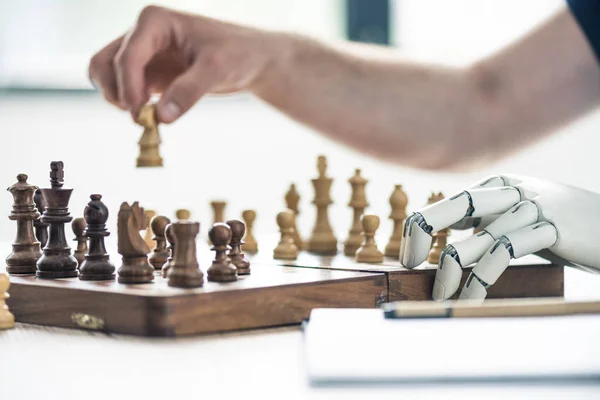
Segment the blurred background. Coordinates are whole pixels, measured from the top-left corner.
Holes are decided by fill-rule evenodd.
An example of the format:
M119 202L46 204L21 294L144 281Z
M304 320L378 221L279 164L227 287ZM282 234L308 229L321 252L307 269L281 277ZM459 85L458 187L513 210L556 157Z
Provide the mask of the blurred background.
M176 208L190 208L193 219L201 222L204 236L213 218L208 203L214 199L227 200L226 218L239 217L242 209L257 209L256 229L259 234L276 231L275 216L285 205L283 197L290 183L295 182L302 197L299 227L306 237L314 222L313 192L310 179L316 177L316 156L323 153L329 159L329 175L336 178L331 192L335 203L331 208L332 225L339 239L345 238L351 222L349 178L358 167L370 181L367 188L371 211L383 218L379 235L387 235L391 227L388 199L396 183L403 184L409 198L409 210L422 206L432 191L441 191L448 195L493 173L510 172L560 181L600 192L600 180L596 178L599 113L592 114L564 128L550 138L483 170L466 173L425 172L384 163L333 143L247 94L205 98L177 123L161 127L164 169L135 169L141 127L134 124L128 115L104 102L92 88L86 76L89 59L96 51L129 28L146 3L141 0L34 0L0 1L0 134L4 136L0 148L0 180L7 188L21 171L30 175L30 182L42 187L48 186L49 161L64 160L66 185L74 188L70 213L80 217L91 193L101 193L112 213L110 241L116 242L116 213L121 202L138 200L145 207L172 218ZM481 0L288 0L172 0L153 3L265 28L298 32L327 41L352 40L391 45L400 57L458 66L466 65L499 49L543 21L565 3L561 0L538 0L534 2ZM0 219L0 241L14 240L14 223L5 218ZM0 197L0 211L7 217L13 200L8 192Z

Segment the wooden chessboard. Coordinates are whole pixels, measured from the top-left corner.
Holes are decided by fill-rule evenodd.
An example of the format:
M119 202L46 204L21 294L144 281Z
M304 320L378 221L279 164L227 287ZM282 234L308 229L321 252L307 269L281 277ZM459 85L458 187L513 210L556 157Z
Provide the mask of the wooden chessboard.
M373 308L389 301L430 299L436 267L427 263L410 271L402 267L397 260L387 259L381 264L362 264L342 255L324 257L302 252L294 262L273 261L270 250L248 257L252 263L252 275L238 277L238 281L230 283L205 282L203 288L183 289L168 287L165 279L156 274L154 282L149 284L127 285L111 282L80 281L76 278L41 280L31 276L11 276L9 306L18 322L146 336L176 336L295 324L307 318L314 307L336 307ZM562 296L564 287L564 268L534 256L515 261L489 291L489 298ZM207 246L198 246L200 266L205 271L212 259ZM274 247L259 241L266 250ZM112 255L113 262L118 265L120 260ZM465 270L463 281L469 273Z

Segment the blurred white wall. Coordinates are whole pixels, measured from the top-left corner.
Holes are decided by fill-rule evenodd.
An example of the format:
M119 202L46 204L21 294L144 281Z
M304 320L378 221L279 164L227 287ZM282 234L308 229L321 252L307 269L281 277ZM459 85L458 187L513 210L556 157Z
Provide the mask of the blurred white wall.
M396 183L403 183L409 197L409 210L422 206L432 190L451 194L489 174L510 172L566 182L600 192L599 161L596 153L599 143L600 114L595 113L562 129L553 136L495 165L470 173L438 173L418 171L383 163L336 144L249 96L204 99L187 115L174 125L162 127L164 169L134 169L140 130L128 116L102 101L97 95L0 95L0 131L4 138L0 151L0 181L7 187L14 182L18 172L27 172L32 183L47 186L49 161L65 160L67 185L75 188L71 206L73 215L80 215L91 193L102 193L112 213L110 240L115 240L116 212L121 202L139 200L141 204L171 217L177 207L189 207L195 219L201 221L203 235L212 219L208 203L215 198L228 199L227 217L237 217L245 207L258 210L257 229L259 233L275 231L275 214L284 206L283 196L290 182L297 182L301 196L302 216L298 225L306 236L314 223L313 193L310 181L316 174L316 155L325 154L329 157L330 175L336 178L331 194L335 202L331 209L334 229L341 240L350 226L351 210L346 206L351 189L347 181L358 166L370 181L367 187L371 211L382 217L381 237L390 229L388 198ZM425 59L456 64L465 63L505 44L549 15L561 2L539 0L535 2L483 0L400 0L396 3L397 43L409 53ZM44 40L31 39L23 49L41 50L48 54L67 48L78 56L89 54L130 25L138 11L140 2L96 1L37 1L48 6L45 15L52 15L50 3L74 7L63 22L37 26ZM264 4L264 9L253 17L263 25L294 29L327 39L336 39L341 28L336 1L255 1L251 4ZM250 18L250 11L244 11L244 1L198 1L194 3L215 15L241 20ZM13 240L14 223L3 217L0 221L0 241ZM65 58L63 64L84 78L87 60ZM3 1L0 8L10 3L11 14L19 10L30 18L35 12L25 12L32 1L11 2ZM7 216L13 199L7 192L0 197L0 209ZM4 50L7 43L17 52L21 38L1 36ZM25 24L9 17L11 26L23 29ZM26 59L17 62L18 70L29 67ZM0 12L0 27L5 27L7 15ZM308 12L304 5L320 12ZM230 4L232 9L218 8Z

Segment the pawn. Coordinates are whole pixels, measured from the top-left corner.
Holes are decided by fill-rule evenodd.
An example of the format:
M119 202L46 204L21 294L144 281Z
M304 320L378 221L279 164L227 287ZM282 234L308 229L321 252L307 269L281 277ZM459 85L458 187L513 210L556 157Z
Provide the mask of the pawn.
M197 259L196 250L196 237L199 232L200 226L199 222L193 222L174 222L171 226L172 231L178 246L178 252L174 255L172 263L167 275L169 287L189 288L200 287L204 284L204 275L200 269Z
M78 263L78 269L85 260L85 255L88 251L88 247L87 238L83 234L86 227L86 223L84 218L79 217L74 219L71 225L73 232L75 236L74 241L78 242L76 249L74 252L74 256Z
M253 210L246 210L242 212L242 217L245 223L246 227L246 232L243 238L244 242L243 246L243 250L249 253L256 253L258 250L258 245L256 240L253 234L253 228L254 222L256 218L256 212Z
M169 244L167 248L169 251L169 255L166 262L162 265L161 273L162 277L166 278L168 276L168 272L172 265L173 259L175 252L175 237L172 224L168 224L165 229L165 236L168 243Z
M232 232L230 228L227 224L220 222L216 222L209 232L209 238L213 245L214 246L210 249L216 251L215 258L207 271L208 279L210 281L221 282L229 282L237 280L237 268L232 264L231 259L227 256L227 252L230 248L229 244L232 236Z
M10 282L8 277L5 273L0 273L0 330L13 328L15 325L15 320L14 316L10 311L7 305L5 300L9 298L8 290L10 286Z
M433 244L428 255L427 261L428 263L437 265L439 263L442 251L443 251L447 244L447 237L449 234L449 229L447 228L441 230L433 235Z
M378 249L374 239L376 231L379 228L380 220L378 216L370 214L364 214L361 220L363 230L364 240L362 245L356 252L356 262L373 263L379 263L383 262L384 256L382 252Z
M164 216L156 216L151 220L150 225L151 229L154 235L152 239L156 241L156 245L149 259L150 264L154 267L155 270L161 270L163 266L169 257L170 253L166 245L165 228L170 224L170 220Z
M114 280L116 268L110 260L105 247L104 238L110 235L106 228L106 223L109 216L109 212L107 207L101 200L102 196L98 194L92 194L90 197L91 201L87 205L84 210L84 221L87 225L83 232L83 236L89 239L89 249L82 263L79 268L80 273L79 276L80 280L92 280L96 281L103 280Z
M246 275L250 274L250 263L241 250L241 246L245 243L242 239L246 230L245 224L242 221L235 219L225 222L230 227L232 234L230 245L231 249L228 254L233 264L237 269L238 275Z
M295 216L293 211L287 210L279 213L277 216L277 223L280 229L281 235L280 241L274 251L273 256L275 259L288 260L296 260L298 253L298 248L294 242L293 229Z

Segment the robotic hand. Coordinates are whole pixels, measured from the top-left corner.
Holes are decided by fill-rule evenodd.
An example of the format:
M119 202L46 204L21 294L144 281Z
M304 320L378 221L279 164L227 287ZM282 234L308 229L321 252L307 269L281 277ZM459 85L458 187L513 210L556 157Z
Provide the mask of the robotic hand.
M464 267L477 262L461 291L460 299L484 300L487 294L487 288L495 283L512 259L535 253L547 259L560 262L564 265L577 265L600 270L600 247L597 242L600 218L600 194L560 184L527 177L511 176L496 176L487 179L460 193L419 210L408 217L404 226L400 255L400 261L406 268L413 268L421 264L427 257L432 239L432 233L448 227L459 229L481 226L484 230L463 240L448 245L441 254L432 295L434 300L447 300L457 291Z

